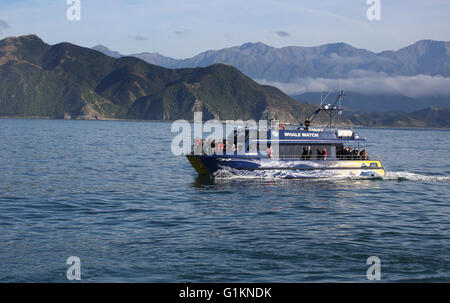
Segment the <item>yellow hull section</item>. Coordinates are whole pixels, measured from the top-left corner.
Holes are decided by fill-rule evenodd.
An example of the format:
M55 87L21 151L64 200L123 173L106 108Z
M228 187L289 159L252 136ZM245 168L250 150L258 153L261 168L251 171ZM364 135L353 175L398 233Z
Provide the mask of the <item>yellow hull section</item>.
M328 171L332 176L356 176L385 177L386 173L380 160L357 160L319 161L307 161L309 160L294 161L284 160L280 161L265 159L267 160L249 160L250 162L257 161L258 163L258 168L252 167L247 168L241 167L237 168L233 173L241 174L246 171L250 172L265 171L280 171L287 173L294 172L311 177L318 176L326 177L328 175L323 173ZM215 171L210 172L199 156L191 155L186 155L189 161L199 175L206 175L204 174L214 175ZM229 163L231 169L233 170L233 164L229 162L230 158L217 159L219 162L224 160ZM307 163L311 165L298 167L300 163ZM241 161L244 159L236 159Z
M199 175L208 174L209 174L208 170L207 169L199 157L195 156L187 155L186 157L197 172Z

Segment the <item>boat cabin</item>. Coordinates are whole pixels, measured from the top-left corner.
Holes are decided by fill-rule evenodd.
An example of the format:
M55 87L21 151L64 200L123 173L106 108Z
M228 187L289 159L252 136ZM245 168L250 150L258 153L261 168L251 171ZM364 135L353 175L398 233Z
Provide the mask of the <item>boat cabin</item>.
M278 157L281 159L305 160L314 159L324 159L324 149L326 152L326 159L333 159L340 160L353 159L355 155L344 155L345 146L356 147L358 151L361 151L360 144L366 141L365 139L360 137L353 129L338 129L317 128L308 130L300 129L276 129L260 131L253 131L252 135L250 130L235 130L227 137L227 148L234 148L234 154L244 156L267 156L267 148L274 144L279 144Z

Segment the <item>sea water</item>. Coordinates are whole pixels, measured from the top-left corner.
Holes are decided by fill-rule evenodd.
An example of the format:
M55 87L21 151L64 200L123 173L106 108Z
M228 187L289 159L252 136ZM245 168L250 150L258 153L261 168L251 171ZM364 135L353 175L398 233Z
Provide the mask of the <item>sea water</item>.
M387 172L386 178L371 180L352 180L214 179L198 177L186 158L173 156L170 149L173 136L170 132L170 123L145 122L0 119L0 282L67 282L68 258L74 255L80 259L81 280L88 282L367 282L367 259L372 256L380 258L381 281L450 281L450 130L360 129L358 133L369 140L366 146L369 155L380 158Z

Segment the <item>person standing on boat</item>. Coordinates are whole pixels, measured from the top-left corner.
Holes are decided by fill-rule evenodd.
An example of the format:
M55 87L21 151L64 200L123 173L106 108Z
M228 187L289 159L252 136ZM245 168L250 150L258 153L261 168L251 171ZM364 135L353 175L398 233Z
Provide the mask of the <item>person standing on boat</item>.
M307 158L308 152L306 148L307 147L303 147L302 157L301 158L302 160L306 160Z
M211 152L215 154L216 154L216 141L217 140L213 139L210 144Z
M201 141L202 149L202 154L207 154L208 152L208 147L206 139L202 139Z
M312 151L310 146L308 146L307 149L307 158L308 160L312 158Z
M345 160L347 159L348 151L347 147L345 146L343 146L342 154L341 156L341 160Z
M326 148L323 148L322 154L322 158L323 160L327 160L327 152Z
M223 139L223 153L226 154L227 143L227 139Z
M309 126L310 128L311 123L308 116L307 118L306 116L304 123L304 127L305 131L309 131Z
M218 154L223 154L224 146L222 139L221 139L217 145L217 150Z
M269 158L272 158L273 152L271 145L266 151Z
M194 154L198 155L202 154L201 153L200 149L201 141L197 136L194 141Z
M364 148L360 153L360 156L361 160L367 160L367 156L366 151Z
M338 150L336 152L336 157L338 160L342 160L342 157L344 153L344 148L346 147L342 146L339 146Z

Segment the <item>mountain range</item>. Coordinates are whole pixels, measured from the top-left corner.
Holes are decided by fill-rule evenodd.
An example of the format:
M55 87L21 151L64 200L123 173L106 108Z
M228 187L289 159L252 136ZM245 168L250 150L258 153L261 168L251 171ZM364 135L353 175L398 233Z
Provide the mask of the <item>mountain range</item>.
M260 83L276 86L297 99L314 103L320 100L320 91L337 91L342 81L347 92L355 98L346 100L347 108L356 111L370 112L368 111L387 112L392 110L411 112L431 106L450 108L450 42L429 40L421 40L395 51L390 50L377 53L354 47L345 43L333 43L312 47L290 46L277 48L261 43L246 43L242 45L216 50L207 51L186 59L175 59L156 53L143 52L129 55L141 59L149 63L169 68L182 68L203 67L218 63L233 65L245 74ZM93 48L115 57L123 57L120 53L111 51L104 46L98 45Z
M121 57L115 58L98 51L64 42L50 46L35 35L28 35L0 40L0 117L42 117L76 119L128 119L159 120L192 119L195 111L202 111L204 119L238 120L277 118L283 122L298 123L315 109L315 105L296 101L277 88L259 84L233 66L217 63L206 67L174 69L170 69L154 65L134 57ZM427 109L410 113L373 113L349 112L341 121L347 124L371 126L430 127L449 127L450 110L443 108L427 108ZM319 122L324 121L326 117L319 117Z
M242 45L216 50L210 50L199 54L191 58L183 59L175 59L156 53L145 52L128 55L142 59L149 63L169 68L205 67L217 63L222 63L235 66L243 73L254 79L263 79L276 82L290 83L293 79L310 77L339 78L347 77L356 70L360 70L386 74L391 76L438 75L445 77L450 77L450 42L427 40L422 40L396 51L384 51L377 53L357 48L345 43L332 43L314 47L289 46L280 48L276 48L262 43L246 43ZM92 48L116 57L125 56L117 52L113 52L103 45L98 45Z
M408 96L396 94L364 94L350 91L346 91L342 104L346 111L366 113L375 112L379 113L400 112L408 113L418 111L428 107L441 108L450 108L450 103L448 98L444 98L440 96L433 96L418 98L413 98ZM327 94L315 93L306 93L299 95L292 95L293 98L299 101L309 100L307 101L314 104L320 104L322 98L324 98ZM331 94L326 100L326 104L332 102L334 98L334 94Z
M396 112L386 113L348 113L344 116L349 119L353 124L371 127L412 127L410 126L421 128L450 128L450 109L429 107L425 109L416 111L409 113L400 113Z
M194 111L202 111L204 119L264 119L269 116L288 122L297 122L313 109L313 105L299 103L276 88L258 84L235 68L229 65L217 64L202 68L169 69L150 64L140 59L132 57L113 58L97 51L68 43L62 43L51 45L45 43L35 35L10 37L0 41L0 116L29 116L79 119L136 119L159 120L192 119Z

